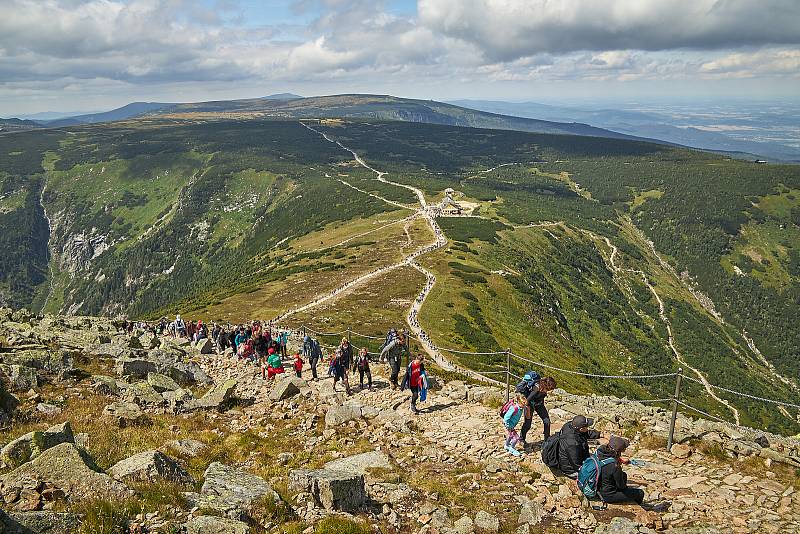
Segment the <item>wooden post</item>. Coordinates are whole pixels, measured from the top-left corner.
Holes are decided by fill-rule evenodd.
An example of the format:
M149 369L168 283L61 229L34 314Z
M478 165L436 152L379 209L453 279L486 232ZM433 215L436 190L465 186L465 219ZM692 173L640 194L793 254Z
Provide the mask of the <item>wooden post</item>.
M678 402L680 398L680 392L682 373L682 368L679 368L676 375L676 381L675 392L673 398L673 405L668 437L667 450L670 451L674 440L674 432L677 415L678 406Z
M506 362L506 402L508 402L510 398L510 375L511 377L510 368L511 350L509 347L506 352L506 357L507 355Z

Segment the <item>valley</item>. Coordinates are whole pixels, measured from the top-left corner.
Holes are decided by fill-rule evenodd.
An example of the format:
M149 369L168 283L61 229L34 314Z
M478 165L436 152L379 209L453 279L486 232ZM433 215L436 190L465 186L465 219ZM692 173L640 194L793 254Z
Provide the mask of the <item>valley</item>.
M406 324L420 341L414 344L440 361L480 371L505 363L505 355L444 355L437 347L487 353L507 350L558 367L602 374L672 373L681 365L689 375L684 402L714 416L740 424L794 433L800 430L796 410L775 407L710 387L710 383L752 395L788 401L796 397L798 368L798 230L794 220L800 171L792 166L749 164L710 154L628 140L541 134L374 120L212 120L199 115L151 118L0 136L0 174L5 195L0 225L23 233L6 233L9 251L0 286L3 302L44 311L154 318L178 312L190 317L237 322L257 318L334 332L351 329L380 339L389 327ZM562 388L579 393L603 392L633 398L668 397L673 384L658 381L630 384L554 372ZM442 216L437 212L448 188L454 191L454 202L472 206L468 215Z

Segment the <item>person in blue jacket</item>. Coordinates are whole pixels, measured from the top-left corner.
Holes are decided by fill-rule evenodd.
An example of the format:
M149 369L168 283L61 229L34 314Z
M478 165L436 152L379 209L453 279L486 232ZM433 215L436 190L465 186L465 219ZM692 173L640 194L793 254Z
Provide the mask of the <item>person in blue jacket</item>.
M523 415L528 402L524 395L517 395L516 397L509 400L503 408L504 412L502 416L507 435L505 443L505 450L515 456L520 456L521 452L516 449L516 445L519 440L519 435L516 430L516 427Z

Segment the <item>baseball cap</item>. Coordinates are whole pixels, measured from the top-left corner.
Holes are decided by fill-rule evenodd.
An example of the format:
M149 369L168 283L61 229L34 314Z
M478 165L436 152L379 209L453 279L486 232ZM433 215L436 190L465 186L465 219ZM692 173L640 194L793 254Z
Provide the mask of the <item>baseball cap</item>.
M582 415L576 415L572 420L572 425L575 429L586 427L591 427L594 423L594 419L586 417Z

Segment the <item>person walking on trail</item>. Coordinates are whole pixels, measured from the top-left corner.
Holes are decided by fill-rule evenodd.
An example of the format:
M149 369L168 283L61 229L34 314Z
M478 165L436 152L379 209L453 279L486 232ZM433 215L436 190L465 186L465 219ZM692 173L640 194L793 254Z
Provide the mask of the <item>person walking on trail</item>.
M300 350L298 350L294 356L293 366L295 371L296 377L302 378L302 369L304 363L302 359Z
M405 334L399 333L390 343L383 348L380 355L381 360L386 359L391 371L390 378L391 388L395 390L398 386L398 379L401 363L404 355L408 357L408 350L405 341Z
M344 371L344 381L349 391L349 374L354 360L353 355L353 349L348 339L346 338L342 338L339 348L341 361Z
M617 436L611 436L608 444L599 447L596 453L598 462L613 458L613 461L601 466L599 478L597 484L597 491L603 502L619 504L626 503L642 504L645 495L642 489L627 486L627 475L622 468L622 464L627 462L620 457L630 444L627 439Z
M284 373L283 363L282 363L280 354L274 351L274 349L270 348L269 353L267 360L266 371L266 376L264 376L264 367L262 367L262 378L272 379L278 374Z
M336 392L336 385L340 379L345 385L345 390L348 396L351 394L349 383L347 379L347 368L342 357L341 348L337 348L331 359L330 366L330 372L333 376L334 380L333 388Z
M369 391L372 391L372 379L368 352L366 348L362 348L357 356L355 364L359 374L360 391L364 389L364 378L366 374L368 381L368 387Z
M178 337L186 337L187 331L186 325L182 318L180 314L177 314L174 323L174 331Z
M550 439L557 440L554 444L557 448L558 469L565 475L571 478L576 478L579 470L586 459L590 457L590 453L588 440L601 438L601 432L590 428L594 424L594 420L578 414L570 421L564 424L558 434Z
M527 373L521 382L517 385L517 392L524 395L527 400L527 407L525 411L523 425L520 432L520 440L524 450L528 451L530 447L526 440L527 434L531 427L533 411L539 416L543 424L543 436L546 441L550 436L550 422L549 414L545 405L545 399L548 393L556 388L556 382L554 378L550 377L539 378L538 372L532 371Z
M313 340L310 336L306 335L304 338L303 347L303 355L309 362L312 374L312 380L318 380L317 365L321 357L321 348L317 341Z
M516 427L523 415L527 406L527 400L524 395L517 395L511 397L501 408L500 414L503 419L504 427L506 431L505 450L515 456L521 456L521 453L516 449L516 445L519 440L519 435L516 430Z
M412 361L408 365L401 387L401 391L408 388L412 391L411 404L411 412L416 415L420 413L416 406L416 403L420 395L420 391L425 387L426 374L424 363L424 357L421 353Z

